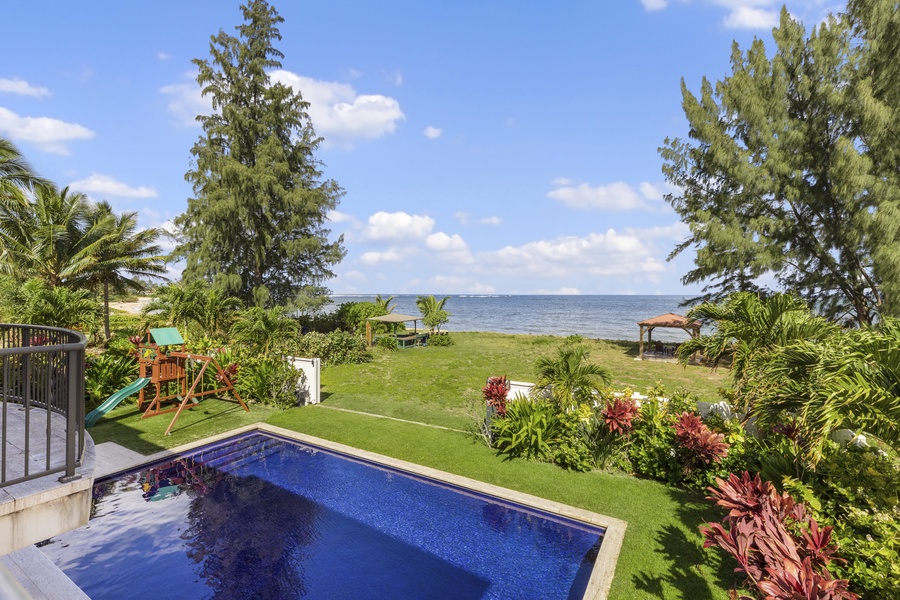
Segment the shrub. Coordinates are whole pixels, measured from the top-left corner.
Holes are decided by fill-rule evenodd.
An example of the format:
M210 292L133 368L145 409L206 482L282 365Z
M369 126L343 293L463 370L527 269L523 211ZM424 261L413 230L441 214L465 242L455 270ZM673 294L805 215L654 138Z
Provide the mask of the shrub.
M634 422L633 430L630 435L631 442L628 448L628 457L634 472L638 475L672 483L680 481L682 477L682 469L675 450L675 431L672 425L672 421L665 409L660 407L658 402L650 401L642 404L638 417Z
M675 439L681 450L681 455L683 463L683 471L686 478L690 479L695 471L705 468L715 462L719 462L728 454L729 446L724 440L724 434L714 432L701 422L699 415L689 412L683 412L674 425L675 429Z
M347 302L340 305L335 314L339 327L347 331L350 331L360 335L364 335L366 330L366 321L369 317L382 316L388 313L381 307L371 302ZM391 325L386 323L378 322L372 322L373 332L378 333L384 333L391 330Z
M239 379L234 386L243 398L255 400L263 404L269 404L283 409L298 405L297 385L300 374L292 365L280 357L268 356L259 356L245 359L241 363Z
M718 546L733 556L738 562L737 572L745 573L750 583L765 597L775 599L814 598L822 600L855 599L857 595L849 591L847 580L833 578L828 568L836 548L831 539L831 527L819 528L817 521L807 514L805 505L795 502L788 493L779 494L771 484L744 471L741 477L731 474L726 482L718 478L716 488L709 488L713 494L708 498L729 511L721 523L709 523L700 529L705 538L704 547Z
M863 597L884 600L900 598L900 480L900 459L873 448L838 447L832 444L824 458L813 471L806 474L807 484L787 477L783 481L785 489L802 497L814 516L820 522L833 527L832 534L839 547L838 555L847 562L836 564L832 570L838 576L849 579L854 587Z
M487 383L482 389L482 394L488 406L494 413L500 417L504 417L506 413L506 401L510 386L509 382L506 376L493 376L488 378Z
M399 347L397 339L393 337L383 336L377 339L375 343L377 347L387 351L397 351Z
M567 469L584 472L589 471L594 464L594 457L588 444L589 440L588 433L592 426L590 414L590 408L585 405L588 409L587 414L577 411L563 412L556 415L559 425L556 437L552 444L550 453L552 461L556 464Z
M343 364L358 364L370 361L372 357L367 348L365 339L360 336L340 330L336 330L327 334L313 332L300 336L297 352L302 356L319 358L326 364L334 365Z
M85 383L86 405L92 407L98 405L113 393L127 385L137 378L138 373L137 362L134 358L126 354L108 353L95 357L91 357L86 360L85 369Z
M455 343L452 337L446 331L441 333L430 334L427 341L428 345L440 347L447 347L451 346Z
M605 408L601 412L603 422L610 433L618 433L625 434L631 431L632 427L632 421L638 416L638 408L633 400L616 398L612 401L607 401Z
M492 425L498 451L511 457L522 457L527 459L544 461L553 459L551 445L557 441L561 426L553 404L549 400L537 399L531 401L523 399L508 403L505 418L494 421Z

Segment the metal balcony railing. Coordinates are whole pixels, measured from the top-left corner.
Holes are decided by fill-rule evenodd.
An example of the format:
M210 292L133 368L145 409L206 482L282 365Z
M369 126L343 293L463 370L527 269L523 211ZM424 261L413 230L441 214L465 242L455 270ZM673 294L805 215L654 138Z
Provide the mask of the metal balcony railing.
M84 422L84 374L86 338L81 333L59 328L32 325L0 324L0 415L2 419L2 449L0 453L0 488L50 474L63 473L58 479L63 482L78 479L75 469L80 466L85 445Z

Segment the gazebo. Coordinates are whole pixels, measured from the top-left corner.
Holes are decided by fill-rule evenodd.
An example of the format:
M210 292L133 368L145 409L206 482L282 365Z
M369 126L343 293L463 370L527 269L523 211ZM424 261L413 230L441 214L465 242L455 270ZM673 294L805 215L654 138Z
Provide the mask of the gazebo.
M366 339L369 346L372 346L374 341L371 322L376 321L396 324L410 322L411 320L414 324L414 332L417 333L417 321L421 320L421 316L415 316L391 313L385 315L366 318Z
M647 342L649 346L652 340L652 332L656 327L671 328L678 328L687 332L693 339L700 335L701 322L697 321L692 321L683 316L672 313L665 314L636 323L640 326L639 351L639 358L643 358L644 354L644 333L646 332L648 337Z

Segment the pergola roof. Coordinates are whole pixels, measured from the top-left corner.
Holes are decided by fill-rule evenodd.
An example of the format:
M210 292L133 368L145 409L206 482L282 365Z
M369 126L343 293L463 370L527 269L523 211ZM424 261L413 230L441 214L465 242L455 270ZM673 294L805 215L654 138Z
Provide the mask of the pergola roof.
M636 323L640 326L645 327L665 327L689 329L694 328L699 328L702 324L698 321L692 321L683 316L671 312Z
M378 321L392 323L398 323L421 320L422 316L415 316L391 313L392 314L366 318L370 321Z

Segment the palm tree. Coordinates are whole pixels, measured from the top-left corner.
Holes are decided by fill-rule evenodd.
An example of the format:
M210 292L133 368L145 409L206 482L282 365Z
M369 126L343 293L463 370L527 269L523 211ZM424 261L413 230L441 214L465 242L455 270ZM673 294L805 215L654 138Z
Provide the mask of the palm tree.
M236 312L243 308L243 303L239 298L229 295L221 289L213 287L208 289L202 298L197 314L192 316L206 335L220 338L227 335Z
M161 234L160 230L153 228L137 231L137 212L126 212L116 216L107 202L103 201L89 208L87 216L87 230L98 238L90 245L93 249L93 260L85 279L89 286L102 288L105 339L110 339L109 310L110 289L117 293L140 292L146 290L147 284L139 278L164 279L166 257L161 254L161 249L155 242Z
M429 296L421 296L417 297L416 304L423 316L423 323L430 327L431 333L440 332L440 326L449 321L450 313L443 309L449 297L445 297L438 301L433 294Z
M732 377L737 389L752 374L754 361L765 360L765 354L771 349L784 346L795 340L813 340L824 339L838 330L837 326L821 317L814 315L804 301L793 295L779 293L763 299L751 292L740 292L730 295L723 303L704 303L695 307L688 312L688 318L715 322L715 332L692 339L680 345L678 351L679 358L685 363L696 352L700 352L716 365L724 356L732 359Z
M281 307L266 309L258 307L252 307L241 313L238 319L231 328L231 334L235 342L247 345L250 352L255 352L265 355L281 350L294 338L298 330L298 324L295 320L285 316Z
M21 205L26 203L25 192L32 190L36 187L49 185L47 181L34 174L30 166L10 140L0 137L0 205L16 204Z
M567 346L560 347L555 357L542 357L537 360L535 366L537 377L533 390L537 394L541 394L546 389L550 390L551 396L559 408L564 409L573 403L592 402L594 392L598 392L604 387L608 386L611 380L611 373L606 367L585 361L588 355L583 346Z
M379 294L375 298L374 303L379 309L383 311L383 314L390 314L396 307L396 303L392 305L390 303L394 300L394 296L390 296L385 299Z
M152 298L142 309L142 316L148 324L161 324L182 329L187 340L187 327L190 322L198 320L202 312L203 298L207 284L200 279L187 284L183 282L159 286L155 291Z
M36 277L55 287L69 283L85 277L94 262L95 244L100 237L93 227L100 227L98 223L88 225L87 218L89 206L86 196L79 193L70 193L68 188L58 190L51 186L35 187L33 200L22 204L10 204L0 205L0 239L2 246L0 253L0 272L21 280L31 277Z
M825 445L833 431L846 428L878 438L896 450L900 450L900 322L887 318L881 327L842 331L822 340L798 340L774 351L752 382L745 386L746 393L753 397L751 414L757 417L761 425L773 424L791 414L799 425L808 458L814 463L823 457Z

